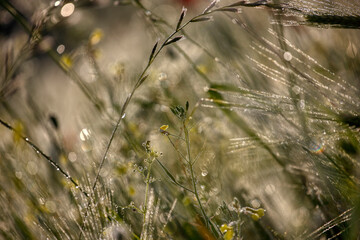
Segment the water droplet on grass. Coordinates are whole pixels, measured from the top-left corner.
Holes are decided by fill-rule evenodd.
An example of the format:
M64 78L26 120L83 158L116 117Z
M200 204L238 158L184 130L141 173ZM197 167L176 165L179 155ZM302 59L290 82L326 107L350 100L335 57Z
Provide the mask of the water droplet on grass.
M168 76L166 73L162 72L160 74L159 72L158 79L161 81L167 80Z
M75 9L75 5L72 3L69 3L65 4L61 9L61 13L60 11L61 16L66 17L68 17L72 15Z
M201 173L202 176L204 177L208 175L208 171L205 169L203 169Z
M77 156L75 152L71 152L68 154L68 158L71 162L75 162L77 160Z
M89 140L91 135L91 131L92 130L88 129L85 128L81 130L80 135L80 139L83 141Z
M309 148L311 152L319 154L323 152L325 147L323 143L319 141L312 141L310 144Z
M292 59L292 54L289 52L285 52L283 56L286 61L291 61Z
M305 103L305 99L304 101L303 99L299 101L299 105L300 109L304 110L306 105Z
M56 52L57 50L58 54L60 54L64 53L65 49L65 46L62 44L61 44L57 47Z
M298 95L299 93L300 95L301 90L302 89L298 86L294 86L292 89L294 93Z

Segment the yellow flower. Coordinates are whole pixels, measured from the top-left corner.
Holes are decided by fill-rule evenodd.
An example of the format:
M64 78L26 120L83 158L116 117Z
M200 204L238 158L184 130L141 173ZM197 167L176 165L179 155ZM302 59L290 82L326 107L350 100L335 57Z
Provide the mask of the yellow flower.
M104 35L102 30L100 29L95 29L91 34L89 40L90 45L95 45L99 43L103 37L103 35Z
M61 63L63 66L63 67L67 68L71 68L73 65L73 59L71 58L72 57L66 54L64 54L61 58Z
M265 209L261 208L256 209L248 207L245 207L244 210L245 210L245 214L249 214L254 221L257 221L265 215L265 211L266 211Z
M159 130L160 132L161 133L165 135L166 135L170 134L165 130L167 130L169 126L167 125L162 125Z
M220 230L224 235L224 239L227 240L232 240L235 234L234 231L233 227L229 226L226 224L222 224L221 228L220 226Z
M166 131L167 130L169 126L167 125L162 125L160 128L161 130Z

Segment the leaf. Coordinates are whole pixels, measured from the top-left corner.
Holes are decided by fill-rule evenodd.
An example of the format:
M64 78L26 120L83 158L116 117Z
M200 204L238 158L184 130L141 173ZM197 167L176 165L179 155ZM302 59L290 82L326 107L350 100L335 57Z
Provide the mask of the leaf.
M202 17L198 18L195 18L190 21L191 22L198 22L209 21L213 19L212 17Z
M163 45L165 46L176 42L184 38L184 36L179 36L172 39L170 39Z
M184 186L177 182L175 178L166 167L162 164L160 160L156 158L156 160L160 166L164 171L166 174L171 180L174 184L179 186L188 191L192 193L194 193L194 191Z
M187 10L187 8L183 7L182 10L180 17L177 24L176 31L178 31L182 22L184 17L185 17Z
M217 9L213 11L216 12L214 11L228 12L237 12L235 13L239 12L240 9L236 8L220 8L222 9Z
M157 48L158 44L159 41L157 41L153 48L149 58L149 62L153 59L155 52Z
M243 6L247 3L244 1L239 1L235 3L228 6L229 7Z
M347 28L352 28L357 29L355 28L360 28L360 17L358 16L343 16L324 14L326 15L318 15L312 14L314 15L306 15L305 18L308 23L315 24L324 25L328 25L332 27Z
M219 3L219 0L213 0L208 7L207 6L203 12L203 14L208 12L215 6L218 1Z
M176 116L181 120L185 120L186 116L186 112L182 106L175 106L177 107L172 107L170 108L173 114Z
M345 124L347 124L351 127L358 128L360 128L360 116L349 114L340 114L339 116L339 120Z
M168 177L175 183L177 183L176 179L175 178L169 171L161 162L162 161L160 161L156 158L157 161Z
M136 86L136 88L140 87L141 84L146 80L149 75L147 75L141 78L141 79Z

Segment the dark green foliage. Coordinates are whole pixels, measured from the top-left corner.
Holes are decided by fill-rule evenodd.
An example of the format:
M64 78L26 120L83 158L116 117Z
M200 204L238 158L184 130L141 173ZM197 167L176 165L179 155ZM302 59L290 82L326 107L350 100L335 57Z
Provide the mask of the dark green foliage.
M306 15L305 18L307 22L307 23L312 24L316 26L322 25L331 27L344 28L352 28L356 29L360 28L360 16L346 16L326 15L322 15L321 13L317 15Z

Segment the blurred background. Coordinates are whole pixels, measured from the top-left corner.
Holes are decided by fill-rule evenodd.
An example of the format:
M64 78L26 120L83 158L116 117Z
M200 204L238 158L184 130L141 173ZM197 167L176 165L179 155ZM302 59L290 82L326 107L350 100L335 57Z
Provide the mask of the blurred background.
M359 33L360 5L357 1L325 0L243 1L169 0L141 0L14 1L0 0L0 118L2 122L0 129L0 235L2 239L281 239L359 239L359 234L359 69ZM174 184L174 180L192 189L189 167L179 153L187 154L183 124L169 109L179 105L184 107L188 100L189 106L187 126L190 132L190 153L196 160L194 170L200 199L207 215L218 227L217 234L207 228L197 201L193 194ZM191 22L174 36L185 36L180 41L164 46L146 71L147 78L135 91L110 146L109 140L127 99L147 65L153 48L158 40L157 50L175 30L185 6L187 10L182 25L207 10L205 18ZM143 145L149 140L152 150L171 175L157 162L144 161L153 157ZM97 188L93 185L105 152L111 146L101 169ZM166 124L171 141L158 128ZM146 205L148 214L142 212Z

